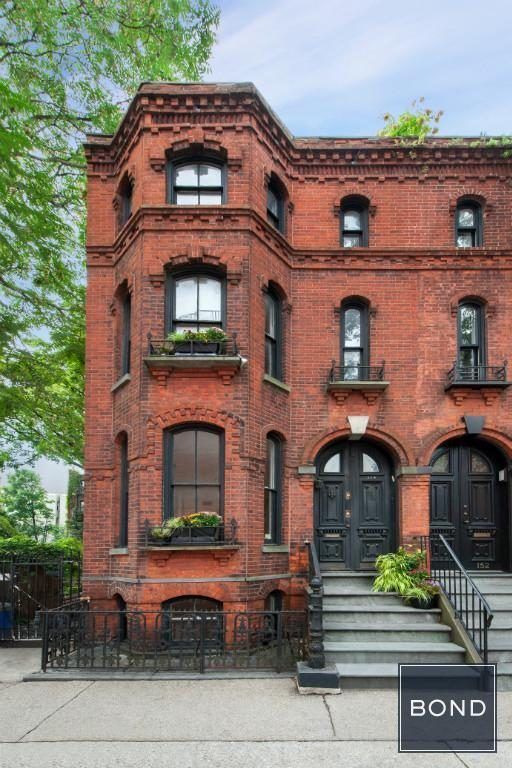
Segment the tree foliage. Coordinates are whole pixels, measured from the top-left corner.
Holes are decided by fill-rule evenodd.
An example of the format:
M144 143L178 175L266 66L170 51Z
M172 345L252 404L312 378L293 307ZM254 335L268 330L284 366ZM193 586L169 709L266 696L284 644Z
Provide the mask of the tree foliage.
M6 0L0 4L0 462L24 461L42 455L80 464L82 451L84 304L83 299L84 185L84 159L81 144L86 131L113 132L124 107L142 80L199 79L205 73L218 21L218 10L207 0Z
M423 143L428 136L437 134L439 130L439 125L443 112L439 111L436 112L424 106L424 98L422 97L416 101L413 101L410 109L403 112L395 117L391 113L386 113L383 118L385 122L385 127L378 132L380 136L397 138L401 139L404 143L418 144Z
M48 497L41 483L39 476L35 471L28 469L17 469L9 475L6 485L2 490L2 504L3 512L16 531L40 543L45 543L50 535L56 533L56 527L54 523L54 513L50 506Z
M77 538L63 538L56 541L41 543L25 535L19 534L8 538L0 538L0 559L7 558L13 558L21 560L31 560L36 561L58 559L80 560L82 552L82 544Z

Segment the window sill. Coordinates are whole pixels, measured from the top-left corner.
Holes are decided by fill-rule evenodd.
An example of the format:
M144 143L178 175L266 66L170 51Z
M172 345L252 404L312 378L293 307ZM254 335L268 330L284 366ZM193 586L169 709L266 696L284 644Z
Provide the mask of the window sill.
M352 392L357 391L361 393L367 401L369 405L375 403L381 394L389 386L389 382L381 380L377 381L370 381L340 380L327 383L327 391L332 394L338 404L343 404L348 397Z
M282 553L289 554L290 550L289 545L285 544L263 544L260 550L264 553Z
M116 383L111 387L111 392L115 392L116 391L130 381L131 381L131 374L129 373L125 373L124 375L120 377Z
M128 547L114 547L116 548L111 548L109 551L109 555L113 556L124 555L128 555L129 551Z
M291 387L283 382L273 377L268 374L264 374L263 379L266 382L285 392L290 393L291 391Z

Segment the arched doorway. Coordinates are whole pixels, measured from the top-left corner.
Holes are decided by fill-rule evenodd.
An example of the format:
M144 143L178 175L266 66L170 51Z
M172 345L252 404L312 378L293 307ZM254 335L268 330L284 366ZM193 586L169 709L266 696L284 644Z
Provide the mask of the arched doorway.
M394 482L391 460L384 451L370 442L344 440L330 445L321 452L317 459L317 475L314 506L316 543L322 570L373 570L375 558L380 554L393 550L395 541Z
M431 464L432 469L430 503L430 533L434 546L432 559L436 559L435 536L441 532L466 568L483 570L508 568L508 523L507 506L506 461L500 452L483 440L472 438L463 438L448 442L437 448L432 457Z

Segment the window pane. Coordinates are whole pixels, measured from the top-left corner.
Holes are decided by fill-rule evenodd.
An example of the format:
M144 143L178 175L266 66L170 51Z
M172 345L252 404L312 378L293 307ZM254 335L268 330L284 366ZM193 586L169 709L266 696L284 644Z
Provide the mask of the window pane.
M175 175L175 186L197 186L198 182L197 172L198 168L197 164L190 164L186 165L182 165L176 168Z
M196 490L194 486L175 486L173 490L173 515L177 517L194 513L196 511L195 498L195 492Z
M220 436L212 432L204 431L197 431L197 483L210 483L214 484L219 483Z
M361 212L356 210L349 210L344 212L343 217L343 229L350 231L358 231L362 229L361 222Z
M222 202L222 192L207 192L201 189L199 204L202 205L220 205Z
M277 490L277 446L275 441L271 439L267 439L267 446L266 468L265 475L265 486L274 490Z
M378 464L372 457L365 453L363 453L362 457L363 469L363 473L375 473L380 472L380 468Z
M461 341L462 345L475 345L478 343L477 336L477 323L478 311L475 306L463 305L459 308Z
M361 314L360 309L352 308L346 310L344 314L344 347L361 347Z
M438 473L444 473L449 472L449 452L444 452L436 459L432 466L433 470Z
M207 322L221 322L221 282L217 279L205 277L198 277L199 289L199 320Z
M470 228L475 226L475 213L474 209L470 208L462 208L458 210L458 225L461 227L470 227Z
M172 480L173 483L195 483L195 430L186 430L188 431L178 432L173 435L173 449Z
M268 188L267 201L267 209L276 219L279 218L279 203L278 198L275 193L271 188Z
M360 235L343 235L343 246L348 248L355 247L360 247L362 243L362 239Z
M265 371L268 375L276 377L276 344L271 339L267 338L265 342Z
M202 187L222 187L222 182L221 170L218 166L201 164L199 170L199 185Z
M474 237L473 232L461 232L459 231L457 235L457 247L472 247L474 244Z
M467 349L463 347L460 351L459 356L459 365L462 367L473 367L478 364L477 357L477 350L473 348L468 347Z
M489 464L485 458L479 454L471 450L471 473L488 473L493 472Z
M341 473L341 453L336 453L328 459L323 468L323 473Z
M178 280L176 282L175 303L176 303L174 319L179 321L190 320L197 320L197 277L191 277Z
M265 330L266 333L273 338L276 338L277 318L277 302L274 297L266 293L265 298L266 319Z
M211 514L213 513L220 514L220 491L218 486L197 486L197 512L205 512Z
M275 493L267 489L265 491L264 520L264 540L272 540L272 533L275 515Z
M344 372L344 380L357 380L360 378L361 350L344 350L344 356L343 363L345 367Z
M176 191L176 204L181 205L199 205L199 197L197 192L186 192Z

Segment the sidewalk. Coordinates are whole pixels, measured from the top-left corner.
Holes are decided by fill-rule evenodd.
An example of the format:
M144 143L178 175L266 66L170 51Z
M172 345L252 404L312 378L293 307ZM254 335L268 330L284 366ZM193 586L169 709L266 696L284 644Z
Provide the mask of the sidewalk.
M504 767L512 765L512 693L501 693L498 701L500 745L498 755L398 755L396 746L397 712L396 691L348 691L338 696L299 696L291 678L275 679L129 682L17 682L14 678L37 669L38 649L0 649L0 768L59 768L66 766L77 768L159 768L178 765L182 768L308 768L328 766L339 768L385 768L392 766L422 768L471 768ZM13 672L13 656L17 666Z

